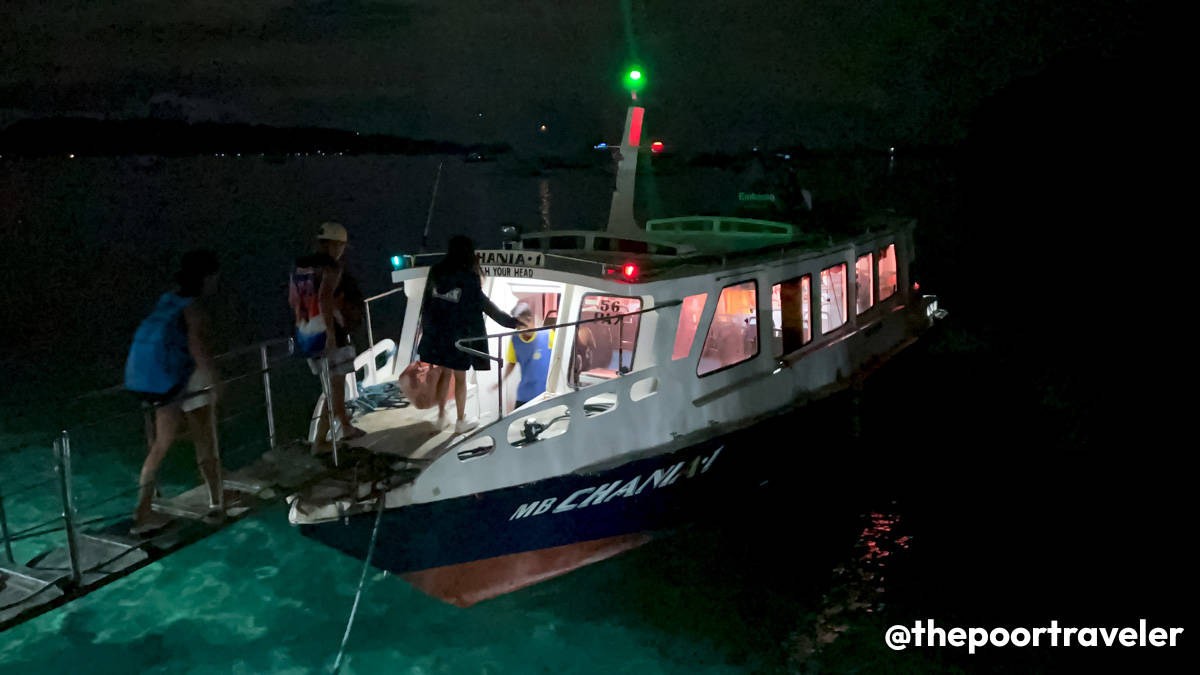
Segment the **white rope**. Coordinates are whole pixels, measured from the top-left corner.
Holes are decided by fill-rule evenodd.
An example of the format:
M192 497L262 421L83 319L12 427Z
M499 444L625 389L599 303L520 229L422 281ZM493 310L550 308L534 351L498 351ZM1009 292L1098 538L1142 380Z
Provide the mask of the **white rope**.
M339 673L341 664L352 628L375 546L378 531L386 503L386 490L380 496L376 519L373 528L367 552L363 562L363 567L358 587L341 644L331 671L335 675Z

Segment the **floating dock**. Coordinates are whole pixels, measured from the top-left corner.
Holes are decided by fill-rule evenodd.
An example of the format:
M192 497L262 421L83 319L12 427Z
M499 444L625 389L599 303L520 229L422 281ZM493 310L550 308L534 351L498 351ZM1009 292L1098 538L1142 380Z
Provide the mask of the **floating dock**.
M171 517L164 527L139 536L130 534L132 519L126 518L95 529L72 532L68 524L68 539L73 535L75 547L68 545L42 552L24 565L0 561L0 631L6 630L90 593L231 525L278 499L307 485L340 471L325 458L312 457L308 444L297 443L268 451L250 466L227 474L222 478L226 495L226 517L218 522L207 522L209 511L207 486L200 485L173 498L156 500L153 511Z

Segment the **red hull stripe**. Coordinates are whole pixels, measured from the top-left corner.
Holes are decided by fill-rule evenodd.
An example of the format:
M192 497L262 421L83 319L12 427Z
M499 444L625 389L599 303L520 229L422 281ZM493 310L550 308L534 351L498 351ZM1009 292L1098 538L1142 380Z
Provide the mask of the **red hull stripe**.
M583 566L603 560L647 543L653 537L648 533L635 533L532 551L511 554L475 561L412 572L401 575L408 582L426 594L460 607L468 607L478 602L505 594L566 573Z

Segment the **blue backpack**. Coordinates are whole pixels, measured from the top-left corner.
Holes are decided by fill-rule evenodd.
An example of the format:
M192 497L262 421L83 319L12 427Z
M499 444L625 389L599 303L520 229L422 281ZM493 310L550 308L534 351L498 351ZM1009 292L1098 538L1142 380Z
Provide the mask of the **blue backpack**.
M187 298L168 292L161 296L154 310L138 327L127 359L125 371L125 387L131 391L158 394L164 394L186 383L194 367L188 348L187 328L183 310L193 302L195 298Z

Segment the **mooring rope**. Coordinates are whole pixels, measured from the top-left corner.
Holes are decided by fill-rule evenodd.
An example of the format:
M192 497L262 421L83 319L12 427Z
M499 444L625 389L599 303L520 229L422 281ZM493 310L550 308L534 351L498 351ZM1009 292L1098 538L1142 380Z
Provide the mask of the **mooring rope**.
M380 523L385 509L387 489L380 492L379 504L377 508L377 514L373 528L367 552L363 562L363 567L355 597L341 644L331 671L335 675L339 673L342 661L358 608L368 570L375 546Z

